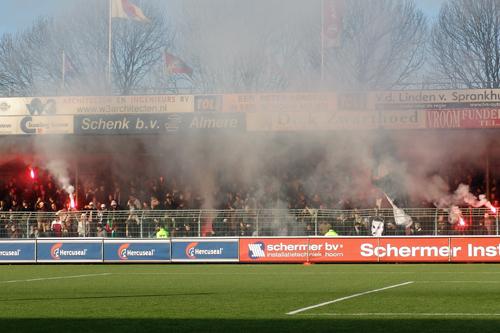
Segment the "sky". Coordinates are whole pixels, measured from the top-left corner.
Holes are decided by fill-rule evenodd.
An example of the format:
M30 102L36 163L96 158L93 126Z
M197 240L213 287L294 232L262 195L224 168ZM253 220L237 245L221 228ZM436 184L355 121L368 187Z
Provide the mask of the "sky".
M7 32L16 32L17 30L29 27L37 17L49 15L59 16L73 6L74 0L0 0L0 34ZM436 16L441 5L446 0L415 0L415 3L431 18Z
M9 32L13 32L30 26L36 18L42 16L63 14L66 10L72 6L73 0L0 0L0 33Z

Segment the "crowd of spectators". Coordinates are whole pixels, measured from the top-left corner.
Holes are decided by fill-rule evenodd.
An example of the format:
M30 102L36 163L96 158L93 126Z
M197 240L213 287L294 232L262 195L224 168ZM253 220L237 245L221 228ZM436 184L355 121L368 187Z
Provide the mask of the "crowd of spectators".
M0 183L0 237L41 237L46 236L65 237L93 236L110 237L153 237L160 224L166 224L173 236L195 236L199 234L223 236L237 235L248 236L255 234L256 228L252 212L264 208L278 208L293 211L292 222L286 220L260 227L260 234L319 235L330 227L340 230L340 234L359 235L370 234L370 218L360 216L358 209L375 208L381 193L374 187L368 190L352 191L347 195L336 190L336 182L317 182L311 185L311 181L302 179L297 172L284 171L279 178L273 177L250 183L234 181L224 183L217 180L209 187L187 181L182 177L166 173L160 176L142 174L126 179L117 179L92 175L80 176L76 184L76 207L70 207L70 196L47 170L38 170L36 180L25 177L10 177ZM470 185L474 193L481 193L484 189L484 178L464 168L466 175L452 174L446 176L451 188L461 182ZM386 217L385 234L411 233L418 234L435 228L416 218L411 231L404 231ZM207 217L211 222L211 228L201 231L199 221L200 215L189 215L190 210L208 209L225 210L223 214ZM339 215L334 218L318 215L317 211L324 209L351 209L352 213ZM9 216L9 212L24 213L25 220L31 217L28 228L20 221L13 221ZM490 182L490 200L498 206L495 179ZM413 207L431 207L430 203L417 198L408 203ZM446 223L438 227L443 234L453 232ZM159 216L154 212L167 210L173 213ZM187 212L180 216L179 211Z

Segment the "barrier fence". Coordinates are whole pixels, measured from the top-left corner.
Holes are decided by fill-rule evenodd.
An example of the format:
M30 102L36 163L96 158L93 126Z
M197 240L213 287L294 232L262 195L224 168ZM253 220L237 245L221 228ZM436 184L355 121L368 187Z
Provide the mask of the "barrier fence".
M5 238L90 237L117 238L155 238L159 227L164 227L172 238L193 237L211 237L322 236L330 229L335 230L339 236L433 236L460 235L499 235L499 215L484 208L464 208L459 211L451 211L447 209L425 208L409 208L396 213L391 209L358 209L350 210L312 209L290 210L268 209L228 210L157 210L111 211L106 210L45 212L0 212L0 239ZM401 223L405 221L411 216L411 223Z
M212 238L132 239L82 238L54 238L23 240L0 240L0 263L129 263L219 262L260 263L340 263L345 262L380 263L413 262L500 262L500 237L488 236L467 237L463 236L443 237L392 237L274 237Z

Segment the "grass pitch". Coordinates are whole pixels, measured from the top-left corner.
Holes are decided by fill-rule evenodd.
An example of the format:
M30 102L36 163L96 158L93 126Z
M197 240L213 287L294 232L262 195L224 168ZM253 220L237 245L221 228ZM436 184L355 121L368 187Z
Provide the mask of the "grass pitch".
M500 332L500 264L441 265L437 264L389 265L166 265L36 265L0 266L0 332L173 332L442 332Z

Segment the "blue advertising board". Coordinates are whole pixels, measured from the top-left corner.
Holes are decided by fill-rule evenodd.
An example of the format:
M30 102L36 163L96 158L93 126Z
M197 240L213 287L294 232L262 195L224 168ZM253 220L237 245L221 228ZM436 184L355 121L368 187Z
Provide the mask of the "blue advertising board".
M204 112L199 112L195 113L146 114L98 115L78 115L74 117L74 133L79 134L157 134L182 132L186 133L201 132L221 132L242 131L246 130L246 117L244 113L226 113Z
M172 262L190 262L194 261L203 262L237 262L239 259L239 248L238 239L213 239L194 238L190 239L172 239Z
M36 262L36 245L35 240L17 240L15 241L0 241L0 262L8 263L21 262Z
M37 241L37 262L49 262L53 263L66 262L103 262L102 247L102 239L91 240L73 239L46 239Z
M170 240L130 240L125 239L121 240L104 240L104 262L170 262L171 257L170 244Z

